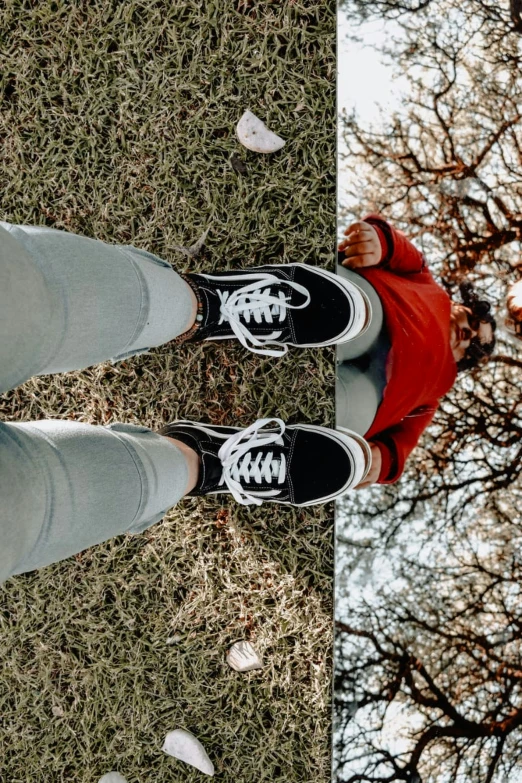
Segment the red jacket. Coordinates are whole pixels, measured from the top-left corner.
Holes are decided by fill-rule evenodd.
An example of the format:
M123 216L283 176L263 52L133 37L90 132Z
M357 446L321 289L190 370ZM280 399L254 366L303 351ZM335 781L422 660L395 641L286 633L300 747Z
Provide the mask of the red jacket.
M397 481L404 469L405 461L417 443L422 433L432 420L440 398L445 395L455 382L457 367L450 346L450 320L451 300L442 287L436 283L426 266L424 257L403 234L377 215L369 215L364 220L374 226L378 233L382 249L381 263L376 267L362 268L356 270L370 282L380 296L391 346L387 364L387 384L375 418L364 437L379 446L382 457L382 467L378 483L391 483Z

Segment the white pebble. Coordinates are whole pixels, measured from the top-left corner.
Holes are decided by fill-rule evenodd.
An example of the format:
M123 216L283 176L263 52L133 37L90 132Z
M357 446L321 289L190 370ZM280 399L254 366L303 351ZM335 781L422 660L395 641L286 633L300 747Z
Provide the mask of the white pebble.
M166 644L170 646L170 645L174 645L179 643L182 639L183 638L179 635L174 635L176 636L168 637L166 640Z
M180 728L169 733L166 737L162 750L169 755L193 766L207 775L214 776L214 767L207 754L203 746L198 739L188 732Z
M248 149L255 152L264 153L272 153L282 148L286 144L284 140L269 130L263 122L251 112L247 110L242 116L237 125L236 132L240 143Z
M121 775L117 772L112 771L104 775L100 778L99 783L127 783L126 779Z
M262 660L253 647L248 641L239 641L232 646L227 655L227 663L235 670L239 672L247 672L253 670L263 668Z

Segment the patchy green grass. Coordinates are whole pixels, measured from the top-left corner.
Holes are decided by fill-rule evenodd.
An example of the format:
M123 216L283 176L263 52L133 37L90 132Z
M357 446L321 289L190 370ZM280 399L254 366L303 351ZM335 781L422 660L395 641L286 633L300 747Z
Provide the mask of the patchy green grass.
M256 1L110 0L4 0L0 7L0 133L5 147L0 163L1 220L43 224L114 242L132 243L170 260L177 269L217 270L274 261L305 261L333 269L335 228L335 4L316 0ZM325 783L330 780L330 698L332 628L333 506L304 510L272 506L247 509L218 501L186 499L143 535L120 537L46 569L12 578L0 590L0 780L93 783L108 770L117 769L132 783L202 780L203 776L160 752L166 732L178 727L189 729L203 742L216 767L216 780L230 782ZM291 423L302 421L332 426L334 418L334 350L295 351L277 362L253 355L235 344L174 347L170 345L114 366L108 363L80 372L34 379L0 398L0 415L8 421L59 418L99 424L121 421L156 427L177 417L248 426L258 416L277 415ZM260 156L239 147L234 125L248 107L288 142L275 156ZM234 673L225 663L226 648L240 638L250 639L265 657L265 669L245 675ZM175 245L190 245L210 226L207 242L196 264L174 250ZM246 173L238 173L230 161L234 155L244 161Z

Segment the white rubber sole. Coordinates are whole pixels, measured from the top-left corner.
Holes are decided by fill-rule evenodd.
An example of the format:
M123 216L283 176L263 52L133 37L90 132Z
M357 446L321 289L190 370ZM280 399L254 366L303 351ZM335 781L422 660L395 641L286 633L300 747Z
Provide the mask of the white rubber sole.
M371 468L372 462L372 455L370 446L363 436L347 428L341 427L337 427L336 432L341 435L343 435L348 438L350 442L354 441L358 444L362 451L365 464L363 470L361 478L353 485L356 486L365 480Z

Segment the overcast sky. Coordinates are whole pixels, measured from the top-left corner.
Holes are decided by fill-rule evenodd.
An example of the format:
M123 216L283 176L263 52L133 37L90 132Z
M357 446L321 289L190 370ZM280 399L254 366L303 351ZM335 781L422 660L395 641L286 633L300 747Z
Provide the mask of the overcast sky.
M337 96L339 115L344 107L348 110L355 107L360 119L365 126L379 121L379 104L388 112L399 105L400 80L392 82L391 67L384 65L378 52L372 47L377 46L384 40L385 32L389 36L393 25L387 21L386 28L382 21L365 24L357 34L363 37L364 44L355 44L345 39L350 29L350 24L345 13L338 9L338 63ZM338 199L342 204L349 203L343 186L348 176L339 164ZM339 138L339 150L344 148Z

